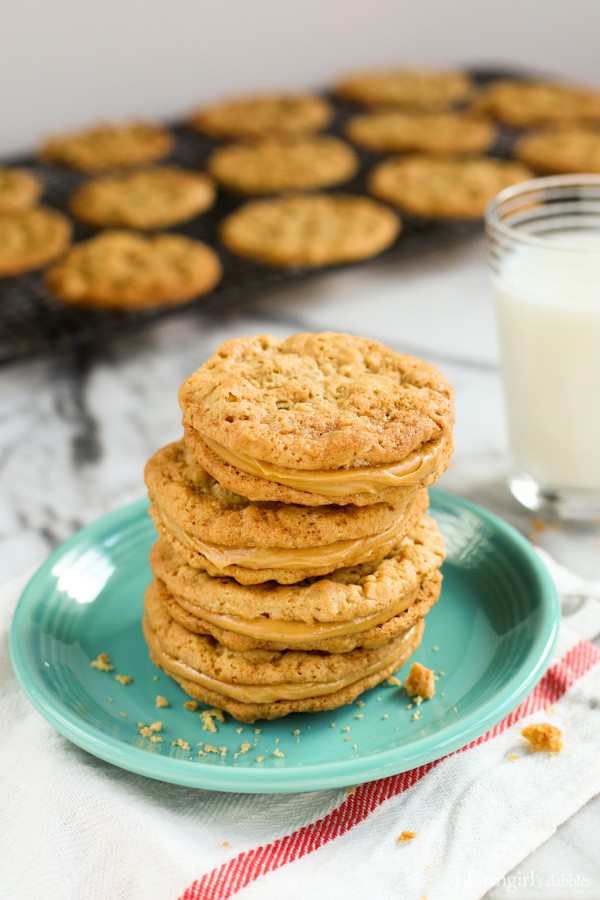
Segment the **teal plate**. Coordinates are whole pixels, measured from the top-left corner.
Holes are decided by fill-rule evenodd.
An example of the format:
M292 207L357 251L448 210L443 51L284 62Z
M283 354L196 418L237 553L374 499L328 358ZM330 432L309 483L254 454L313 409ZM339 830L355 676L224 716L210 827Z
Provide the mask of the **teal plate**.
M108 515L79 532L55 551L31 579L17 607L11 633L11 652L16 673L30 701L55 729L85 750L124 769L167 782L215 790L263 793L308 791L349 785L405 771L443 756L483 734L516 707L541 678L550 659L559 623L559 602L551 579L526 540L508 525L477 506L442 492L431 490L431 510L444 535L447 549L442 597L427 616L425 635L415 658L438 673L436 696L420 705L417 719L402 688L385 684L366 692L357 702L331 712L294 715L255 726L242 725L228 716L215 735L202 730L199 714L182 707L188 696L150 662L140 626L144 588L151 578L147 558L155 533L143 500ZM141 736L138 721L148 724L162 720L162 744ZM112 657L114 672L102 672L89 665L102 651ZM227 750L198 755L198 741ZM154 702L158 693L170 700L170 707L157 709ZM115 672L131 676L132 683L125 686L114 679ZM171 743L180 738L191 745L189 751ZM410 667L410 662L396 674L402 681Z

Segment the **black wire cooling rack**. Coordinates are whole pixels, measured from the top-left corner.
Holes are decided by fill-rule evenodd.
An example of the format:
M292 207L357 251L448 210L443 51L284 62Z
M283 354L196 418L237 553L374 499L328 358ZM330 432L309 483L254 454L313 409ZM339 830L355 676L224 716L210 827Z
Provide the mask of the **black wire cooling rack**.
M246 200L219 190L215 206L190 222L168 230L205 241L217 252L223 267L223 279L211 293L181 306L131 312L80 309L63 304L48 293L38 272L0 280L0 365L45 354L57 354L126 334L157 320L175 315L194 306L212 311L243 304L277 288L306 280L325 271L349 266L279 270L229 254L219 241L218 230L222 219ZM481 231L481 223L425 220L402 216L403 229L394 244L376 259L410 257L425 250L440 248L463 241ZM40 202L65 213L69 196L87 179L85 175L61 166L40 161L31 155L4 160L2 164L23 166L38 176L46 186ZM179 122L167 122L175 137L174 150L165 162L200 170L218 143ZM360 158L360 168L356 176L335 190L346 193L365 194L365 174L384 156L354 148ZM358 112L358 107L323 92L334 108L334 119L325 133L342 135L347 119ZM519 72L481 68L469 69L476 82L482 86L501 77L523 77ZM513 135L508 131L501 131L496 146L489 152L497 156L508 156ZM74 241L92 236L93 231L74 222ZM368 265L372 260L351 265Z

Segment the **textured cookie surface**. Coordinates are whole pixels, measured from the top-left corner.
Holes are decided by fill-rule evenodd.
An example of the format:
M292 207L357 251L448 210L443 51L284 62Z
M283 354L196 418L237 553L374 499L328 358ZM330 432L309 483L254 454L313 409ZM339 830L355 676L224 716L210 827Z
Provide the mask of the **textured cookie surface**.
M118 176L108 177L92 181L80 188L71 199L70 210L79 219L93 226L106 227L128 227L142 229L165 228L178 223L187 221L210 207L215 200L215 191L212 181L205 175L176 167L158 167Z
M575 86L531 81L500 80L492 84L477 97L473 105L474 109L489 115L504 123L518 127L600 118L600 92Z
M345 78L338 85L336 90L339 96L367 106L402 107L421 109L444 109L465 98L472 89L472 79L464 72L452 70L408 69L396 69L359 73Z
M190 124L197 129L218 138L239 138L256 139L276 135L295 135L311 133L324 128L329 122L332 116L331 106L320 97L310 94L261 94L233 98L199 110L191 117Z
M166 584L169 591L179 600L212 613L247 619L266 618L307 624L351 622L389 610L390 619L402 599L416 590L439 569L445 557L442 537L434 520L426 515L386 558L340 569L324 577L310 578L293 585L269 584L243 585L230 578L214 578L181 560L166 541L160 539L151 551L150 562L153 573Z
M449 382L437 368L414 357L397 353L374 340L329 332L297 334L283 340L268 334L226 341L180 388L179 399L185 421L201 434L228 448L250 454L255 458L291 468L332 470L340 467L388 464L403 459L412 451L450 430L454 421L453 391Z
M317 136L283 140L272 139L254 144L237 144L224 147L216 151L208 162L208 171L218 182L235 191L249 195L321 188L342 183L352 177L358 167L358 161L355 153L348 145L336 138L327 136Z
M212 250L202 243L177 235L161 235L149 237L118 231L110 231L74 246L66 256L46 273L45 282L50 292L65 302L88 307L109 307L125 309L136 309L175 304L189 300L212 289L220 278L221 270L218 259Z
M488 202L502 189L511 185L531 178L533 174L530 169L521 163L488 158L455 159L416 156L400 157L382 163L372 171L368 184L370 192L380 199L397 206L401 210L426 217L457 219L473 219L482 217Z
M368 198L339 194L317 194L308 196L294 196L249 202L224 220L221 227L221 238L228 249L235 253L276 266L286 267L303 266L310 267L337 264L371 257L384 250L393 243L400 229L399 219L392 211Z
M407 633L386 645L388 652L385 656L379 647L376 651L358 650L348 654L331 657L341 661L346 656L356 656L350 674L328 681L313 681L326 670L318 662L328 658L321 655L309 661L310 654L292 653L295 659L295 668L303 674L313 676L309 682L291 681L259 685L232 683L208 676L169 653L164 645L181 647L185 646L186 659L201 659L203 665L208 655L197 651L205 648L210 639L188 632L172 620L161 616L159 622L150 618L152 614L146 615L143 622L144 634L149 647L151 659L177 681L190 696L226 711L243 722L277 718L293 712L306 712L333 709L352 702L359 694L381 682L404 664L420 643L423 631L422 620ZM283 677L288 675L291 660L283 653L281 663L268 651L248 651L247 656L254 655L259 673L265 671L270 662L273 669L279 668ZM232 671L231 660L242 656L221 646L220 653L226 664L217 671ZM371 670L365 660L372 659ZM150 606L147 593L146 610ZM302 664L303 655L307 662ZM357 664L359 657L361 669Z
M516 157L539 172L546 173L600 173L600 127L596 125L581 125L573 124L533 133L520 139L515 150Z
M293 644L295 650L311 650L332 653L345 653L360 647L371 649L379 647L413 627L427 614L440 597L442 578L438 571L433 576L424 580L416 591L415 598L405 609L380 624L372 625L364 624L363 630L353 630L331 636L318 635L317 629L307 637L296 637ZM156 592L160 602L166 605L170 615L185 628L196 633L211 635L220 643L232 650L241 651L260 649L281 650L290 649L289 635L277 635L278 622L272 636L252 636L226 628L230 621L220 621L215 615L208 618L202 608L187 601L179 599L170 593L164 583L156 578L149 589Z
M56 211L43 207L37 207L33 209L7 214L0 214L0 277L16 275L39 268L59 256L68 246L71 236L71 227L67 218Z
M496 136L496 128L489 120L458 113L443 112L435 113L418 113L395 110L383 110L355 117L348 124L346 134L354 143L371 150L386 152L403 151L417 151L434 154L471 153L481 152L489 148Z
M153 162L164 158L170 153L173 143L172 135L167 130L153 124L139 121L120 124L102 123L83 130L55 136L47 140L41 147L40 154L44 159L65 164L74 168L92 172L138 165Z
M252 503L220 486L195 460L180 441L159 451L146 463L145 476L152 505L150 511L159 533L171 543L181 559L216 576L227 575L247 585L272 580L287 584L362 561L382 558L426 511L428 499L425 491L410 491L402 501L394 504L378 503L363 507L328 506L319 508L275 503Z
M42 184L40 180L27 170L18 168L0 167L0 214L20 212L30 209L37 201L42 191Z

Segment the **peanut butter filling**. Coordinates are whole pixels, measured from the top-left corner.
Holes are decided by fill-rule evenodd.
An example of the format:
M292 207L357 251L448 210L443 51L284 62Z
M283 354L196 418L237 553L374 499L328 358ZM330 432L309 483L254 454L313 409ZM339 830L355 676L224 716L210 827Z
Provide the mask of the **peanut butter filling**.
M374 558L384 558L401 537L407 519L411 511L410 507L402 513L397 521L381 533L357 539L343 540L315 547L292 548L262 547L229 547L212 544L182 529L160 508L159 515L166 530L185 547L195 553L200 553L219 570L223 570L228 566L234 565L253 570L270 569L288 569L309 570L326 568L331 571L358 561L366 562Z
M276 466L268 462L254 459L246 453L232 451L202 434L203 441L222 461L245 473L292 488L329 497L337 497L349 494L375 494L384 488L417 485L437 467L445 445L445 435L423 445L417 450L413 451L398 464L329 470L297 470Z
M177 659L163 649L154 631L145 616L144 621L144 630L147 643L167 673L185 679L235 700L248 703L266 703L281 700L298 700L332 694L385 668L400 656L412 639L416 626L409 630L400 641L395 642L392 651L377 659L367 666L340 679L323 682L299 683L285 682L263 685L237 684L221 681L198 671Z
M180 597L175 598L179 605L197 617L229 631L254 638L258 640L284 642L291 648L308 640L342 636L359 633L386 622L408 609L415 600L421 588L420 583L414 590L403 596L401 600L372 616L356 619L345 622L317 622L309 623L276 619L263 616L247 619L232 615L213 613Z

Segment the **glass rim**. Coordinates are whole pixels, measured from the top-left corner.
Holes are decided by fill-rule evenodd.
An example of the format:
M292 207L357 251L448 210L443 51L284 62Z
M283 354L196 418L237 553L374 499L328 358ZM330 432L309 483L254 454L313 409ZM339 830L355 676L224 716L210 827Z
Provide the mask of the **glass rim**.
M516 228L500 217L499 212L505 202L549 189L584 187L588 186L599 189L598 200L600 204L600 173L581 173L579 174L557 175L538 177L509 186L496 194L488 204L485 211L484 220L486 227L511 240L539 248L586 253L600 253L600 241L594 246L546 239Z

